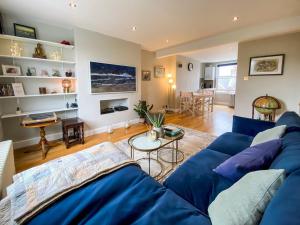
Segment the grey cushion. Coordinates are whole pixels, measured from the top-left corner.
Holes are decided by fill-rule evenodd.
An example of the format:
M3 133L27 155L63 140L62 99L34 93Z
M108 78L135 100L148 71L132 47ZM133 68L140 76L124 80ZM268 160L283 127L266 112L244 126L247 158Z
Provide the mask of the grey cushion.
M208 212L213 225L251 225L258 224L262 217L264 211L270 201L283 182L285 177L285 172L281 169L277 170L262 170L249 173L243 177L231 187L221 192L211 204L209 205Z

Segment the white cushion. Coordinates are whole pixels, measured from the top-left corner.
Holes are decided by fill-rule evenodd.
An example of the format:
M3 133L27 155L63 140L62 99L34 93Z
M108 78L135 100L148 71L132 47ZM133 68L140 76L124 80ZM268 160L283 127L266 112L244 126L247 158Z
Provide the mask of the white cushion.
M221 192L209 206L208 211L211 221L213 225L257 225L261 219L266 207L271 200L275 193L283 182L285 177L285 173L283 169L273 170L263 170L252 172L247 174L229 188Z
M284 134L286 129L286 125L280 125L282 126L277 126L273 128L263 131L257 134L254 138L251 145L252 146L259 144L276 139L281 138L283 134Z

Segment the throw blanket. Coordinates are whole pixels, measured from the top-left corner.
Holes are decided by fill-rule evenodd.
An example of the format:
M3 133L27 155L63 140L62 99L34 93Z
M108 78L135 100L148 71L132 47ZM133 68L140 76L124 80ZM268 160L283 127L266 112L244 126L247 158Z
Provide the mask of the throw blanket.
M130 158L113 144L109 142L105 142L74 154L62 157L20 173L14 176L14 183L7 188L8 195L0 203L0 225L21 224L33 216L63 195L79 187L104 175L116 170L129 164L136 164L136 162Z

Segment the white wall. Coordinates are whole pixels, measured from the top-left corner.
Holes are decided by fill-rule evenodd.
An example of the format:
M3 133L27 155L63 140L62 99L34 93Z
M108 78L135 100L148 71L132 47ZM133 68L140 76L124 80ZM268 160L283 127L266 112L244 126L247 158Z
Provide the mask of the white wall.
M155 111L161 109L165 106L169 104L168 100L168 94L169 86L168 81L166 77L158 78L154 77L154 67L159 65L165 67L165 74L172 74L175 80L176 74L176 58L177 57L173 56L157 59L154 52L142 50L141 60L142 64L142 70L147 70L151 71L151 81L142 81L141 83L142 95L142 99L147 101L148 104L153 104L153 110Z
M176 56L176 65L177 63L176 70L176 92L178 96L181 90L182 91L196 91L200 89L200 76L202 69L202 64L198 61L187 57L181 56ZM193 63L193 70L191 71L188 70L188 63ZM182 68L179 68L178 65L179 63L182 64Z
M76 28L74 32L75 36L76 56L76 72L78 76L78 100L80 109L79 112L79 117L85 122L86 128L92 133L102 131L104 132L105 126L117 124L129 120L133 120L137 118L137 114L133 110L133 105L137 103L141 96L140 74L141 68L141 49L140 45L108 36L82 29ZM137 92L131 93L104 94L94 95L91 94L90 85L90 61L108 63L122 65L132 66L136 67L137 75ZM105 99L116 99L118 98L128 98L129 102L129 110L105 115L100 115L100 106L99 101Z
M236 97L236 103L235 114L241 116L251 117L252 102L255 98L266 94L278 98L282 103L283 109L280 111L291 110L299 112L300 92L300 32L297 33L289 34L253 41L243 42L239 44L238 57L238 69ZM250 77L248 81L244 80L243 78L248 75L250 57L265 55L273 55L275 54L286 54L283 76L272 76Z

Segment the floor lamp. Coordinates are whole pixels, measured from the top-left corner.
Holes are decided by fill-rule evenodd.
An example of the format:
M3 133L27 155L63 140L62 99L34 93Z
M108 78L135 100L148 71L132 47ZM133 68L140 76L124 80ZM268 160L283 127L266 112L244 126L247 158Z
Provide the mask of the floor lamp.
M168 74L167 76L168 80L168 106L166 110L168 112L174 111L171 109L174 108L174 92L176 88L176 84L175 86L174 81L172 77L172 74Z

